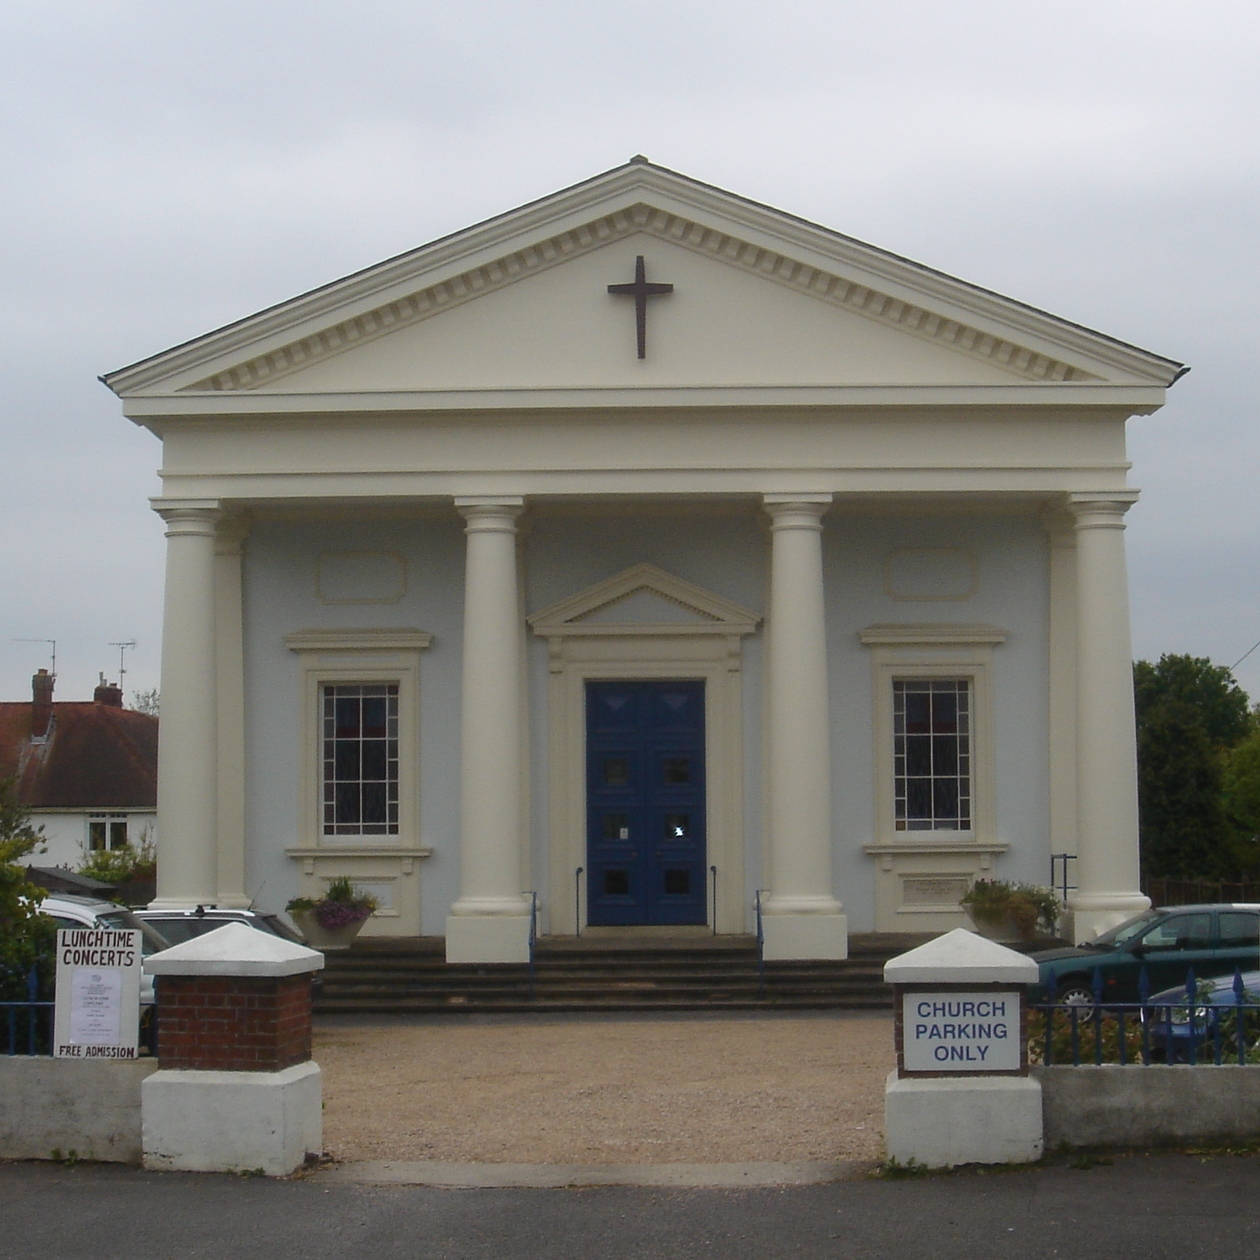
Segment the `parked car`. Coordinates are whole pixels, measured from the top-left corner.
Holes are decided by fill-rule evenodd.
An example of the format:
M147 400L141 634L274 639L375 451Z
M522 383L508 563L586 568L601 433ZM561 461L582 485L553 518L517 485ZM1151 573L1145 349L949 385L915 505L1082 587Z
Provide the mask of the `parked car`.
M1183 983L1190 968L1199 977L1231 975L1237 967L1254 968L1260 963L1260 904L1209 904L1150 909L1083 945L1035 952L1029 956L1039 964L1039 984L1029 996L1033 1003L1049 1001L1052 979L1057 1003L1094 1005L1094 972L1101 972L1104 1002L1126 1003L1139 1001L1140 972L1145 968L1152 992Z
M170 947L174 942L168 939L158 926L144 922L137 913L111 902L69 894L58 894L44 898L40 904L41 912L53 918L59 928L103 927L114 929L140 929L142 936L142 956L146 957ZM142 1006L152 1006L155 1000L154 980L152 976L142 971L140 1000Z
M1148 1003L1149 1034L1152 1051L1170 1062L1190 1061L1192 1043L1197 1057L1215 1057L1217 1040L1221 1042L1222 1060L1237 1062L1238 1044L1236 1036L1240 1006L1245 1051L1254 1051L1260 1044L1260 970L1251 970L1236 977L1229 975L1195 980L1192 996L1185 982L1152 995Z
M233 922L239 922L256 929L302 945L306 941L297 931L277 915L260 913L250 910L199 906L194 909L178 910L141 909L133 912L137 919L156 928L171 946L180 944Z

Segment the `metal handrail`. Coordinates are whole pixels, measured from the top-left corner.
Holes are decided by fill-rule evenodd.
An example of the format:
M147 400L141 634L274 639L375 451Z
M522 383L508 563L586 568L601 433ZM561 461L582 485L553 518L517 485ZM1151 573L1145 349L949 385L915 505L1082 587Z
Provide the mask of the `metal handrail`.
M531 900L531 909L528 951L528 963L529 991L531 1002L536 996L536 983L535 950L537 939L537 916L538 896L535 890L526 890L526 894Z
M1051 854L1051 873L1050 884L1052 889L1059 894L1061 900L1066 904L1069 893L1076 890L1077 885L1069 882L1069 864L1076 862L1076 854L1066 853ZM1059 872L1060 865L1062 871L1061 878Z
M717 936L717 869L716 865L710 865L712 892L712 934Z
M765 990L764 931L762 904L762 895L770 890L757 889L755 895L756 931L758 971L758 987L759 997L764 998Z
M575 936L581 937L581 878L584 872L584 866L578 866L575 871Z

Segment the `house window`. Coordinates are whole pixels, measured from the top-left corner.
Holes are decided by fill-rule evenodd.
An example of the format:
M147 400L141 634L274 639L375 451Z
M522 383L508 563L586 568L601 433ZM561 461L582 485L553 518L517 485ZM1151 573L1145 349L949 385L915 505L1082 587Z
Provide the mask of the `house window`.
M399 685L388 683L337 683L322 686L322 831L325 836L395 836L399 834Z
M894 679L893 684L893 802L896 831L970 831L972 826L971 683L967 678Z
M93 814L88 817L88 847L90 851L102 851L122 849L128 842L127 820L125 816L113 817L102 814Z

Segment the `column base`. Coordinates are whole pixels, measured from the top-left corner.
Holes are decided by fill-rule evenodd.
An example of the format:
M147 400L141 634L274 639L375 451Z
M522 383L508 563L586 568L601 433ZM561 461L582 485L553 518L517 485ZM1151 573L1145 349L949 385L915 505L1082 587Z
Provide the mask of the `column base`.
M529 963L530 915L450 915L445 920L445 937L446 959L447 963Z
M322 1155L322 1090L320 1068L309 1061L277 1072L247 1072L170 1069L155 1072L141 1084L142 1143L144 1166L149 1169L213 1172L261 1172L271 1176L287 1176L303 1165L308 1153Z
M1072 931L1074 943L1080 944L1088 943L1101 933L1114 927L1149 908L1151 904L1150 899L1140 892L1128 893L1082 895L1069 898L1068 907L1072 914Z
M763 956L768 961L841 960L847 959L847 916L843 914L788 914L764 914L762 921L764 943Z
M1031 1077L1001 1077L899 1078L895 1070L887 1077L885 1101L885 1141L887 1157L903 1165L912 1162L932 1169L969 1164L1029 1163L1041 1159L1044 1147L1041 1082Z

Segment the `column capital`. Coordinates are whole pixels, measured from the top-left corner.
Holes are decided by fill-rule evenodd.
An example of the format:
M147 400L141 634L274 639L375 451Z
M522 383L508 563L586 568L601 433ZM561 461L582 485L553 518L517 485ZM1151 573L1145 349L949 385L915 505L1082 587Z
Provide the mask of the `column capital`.
M821 529L821 518L831 506L834 497L831 492L799 492L795 493L763 493L763 505L771 520L771 529Z
M1124 515L1139 497L1140 490L1125 490L1069 493L1064 499L1063 508L1074 517L1075 530L1094 528L1124 528Z
M470 496L454 498L454 505L467 522L466 532L495 531L515 532L515 523L524 508L525 500L519 496Z
M167 523L166 533L169 538L174 534L185 534L214 536L222 513L220 501L216 499L173 499L151 498L151 508Z

